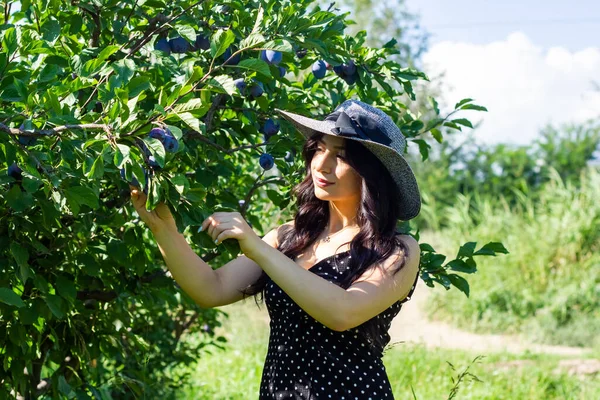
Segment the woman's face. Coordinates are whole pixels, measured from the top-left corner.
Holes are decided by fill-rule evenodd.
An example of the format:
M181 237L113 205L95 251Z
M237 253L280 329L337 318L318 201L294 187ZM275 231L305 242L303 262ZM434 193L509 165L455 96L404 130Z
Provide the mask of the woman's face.
M328 135L324 135L318 144L311 162L311 170L316 197L325 200L335 200L355 198L360 199L361 183L362 177L345 161L344 138ZM326 186L319 186L317 182L318 177L334 183Z

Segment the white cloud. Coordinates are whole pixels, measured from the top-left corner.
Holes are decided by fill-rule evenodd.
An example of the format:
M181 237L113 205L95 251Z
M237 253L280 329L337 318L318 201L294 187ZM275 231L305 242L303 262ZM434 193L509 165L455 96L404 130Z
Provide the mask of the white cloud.
M600 84L600 48L590 48L574 53L561 47L555 47L545 50L531 42L523 32L514 32L504 40L482 45L444 41L435 45L423 56L424 70L431 78L445 71L444 84L441 99L448 107L442 111L444 115L453 110L456 103L463 98L472 97L475 103L486 107L489 112L463 111L453 115L470 119L474 124L483 121L474 134L477 139L486 143L499 143L526 144L539 135L539 131L548 123L580 122L590 118L600 117L600 92L594 86L593 82Z

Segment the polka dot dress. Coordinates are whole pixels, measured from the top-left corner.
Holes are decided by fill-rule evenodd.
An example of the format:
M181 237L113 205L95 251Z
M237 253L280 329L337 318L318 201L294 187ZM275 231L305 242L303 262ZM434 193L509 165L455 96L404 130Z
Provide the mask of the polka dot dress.
M265 300L270 318L270 333L268 349L261 380L259 400L274 399L337 399L358 400L393 399L392 391L382 359L383 349L369 343L359 334L362 325L342 332L331 330L313 318L302 309L273 281L269 280L265 289ZM350 270L346 268L350 255L349 250L326 258L313 265L308 270L338 285ZM418 279L418 275L408 297L397 302L375 317L377 329L385 346L391 340L388 332L393 318L398 314L403 303L409 300L413 293Z

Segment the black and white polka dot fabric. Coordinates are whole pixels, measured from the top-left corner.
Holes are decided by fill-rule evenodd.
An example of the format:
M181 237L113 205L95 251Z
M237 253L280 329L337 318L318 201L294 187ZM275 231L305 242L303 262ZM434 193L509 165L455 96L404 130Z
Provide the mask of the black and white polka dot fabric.
M393 399L392 391L382 359L383 349L369 343L359 333L362 325L342 332L331 330L310 316L291 299L275 282L269 280L265 289L265 300L270 318L270 333L268 349L261 380L259 400L274 399L337 399L344 400ZM313 265L309 270L337 285L349 271L346 267L351 253L346 251L326 258ZM393 318L398 314L403 303L409 300L413 293L418 279L418 275L408 297L395 303L383 312L375 317L377 329L385 346L391 340L388 332ZM334 261L337 260L338 270Z

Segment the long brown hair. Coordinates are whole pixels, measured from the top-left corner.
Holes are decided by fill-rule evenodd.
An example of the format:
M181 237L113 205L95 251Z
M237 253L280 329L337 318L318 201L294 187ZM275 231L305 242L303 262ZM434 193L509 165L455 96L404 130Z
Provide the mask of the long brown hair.
M345 160L362 178L362 191L357 220L360 230L350 243L350 258L347 267L351 272L339 285L346 290L365 272L389 257L399 248L408 257L409 250L405 243L398 238L396 227L399 217L396 205L399 200L397 188L389 172L379 160L358 141L345 140ZM327 226L329 219L329 208L328 201L324 201L316 197L312 177L311 162L323 133L316 132L304 144L302 154L306 168L306 178L292 190L292 195L297 198L297 212L294 217L294 226L282 226L278 231L279 250L293 260L315 241ZM257 295L261 293L261 301L264 301L264 289L271 278L263 271L257 281L242 290L243 298L254 296L258 307ZM360 326L363 333L368 341L382 346L380 332L376 331L375 321L371 319ZM406 259L402 258L399 266L393 272L393 276L405 266Z

